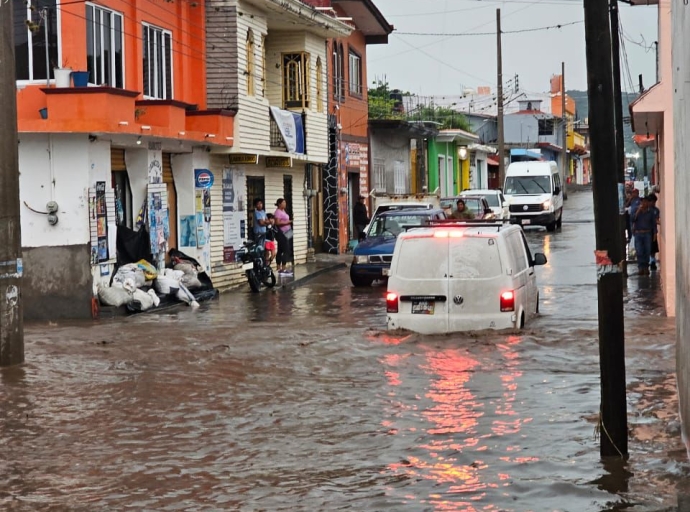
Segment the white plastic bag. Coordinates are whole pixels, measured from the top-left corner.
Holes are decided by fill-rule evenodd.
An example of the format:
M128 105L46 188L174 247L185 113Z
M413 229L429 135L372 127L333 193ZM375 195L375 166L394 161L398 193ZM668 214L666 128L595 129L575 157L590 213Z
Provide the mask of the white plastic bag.
M99 285L98 288L98 296L101 303L108 306L120 307L120 306L128 304L133 300L132 294L123 288L121 287L110 287Z

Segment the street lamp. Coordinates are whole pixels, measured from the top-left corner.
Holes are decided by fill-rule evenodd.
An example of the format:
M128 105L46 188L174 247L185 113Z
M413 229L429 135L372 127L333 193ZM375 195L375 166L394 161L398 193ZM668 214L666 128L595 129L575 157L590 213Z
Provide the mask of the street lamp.
M466 146L460 146L458 149L458 155L459 159L463 161L467 159L468 155L468 150Z

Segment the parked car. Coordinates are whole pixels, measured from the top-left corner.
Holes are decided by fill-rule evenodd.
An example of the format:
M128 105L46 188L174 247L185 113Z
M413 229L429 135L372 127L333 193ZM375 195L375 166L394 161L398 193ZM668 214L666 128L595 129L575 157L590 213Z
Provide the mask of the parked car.
M521 328L539 312L539 295L534 268L547 262L544 254L539 253L532 255L521 227L500 222L480 225L459 221L411 230L399 236L395 245L389 276L386 301L388 329L405 329L424 334L439 334L462 331L490 329Z
M458 197L470 197L479 195L485 198L489 206L492 210L495 216L495 218L501 220L510 218L510 213L509 206L501 190L483 189L473 189L464 191Z
M523 225L536 225L546 227L547 231L552 232L561 227L562 222L564 197L558 168L555 162L533 161L515 162L509 165L506 173L504 193L509 203L511 218Z
M357 287L369 286L376 280L385 278L384 270L389 270L396 238L408 228L421 226L429 224L433 220L441 220L446 218L442 209L404 210L392 210L380 214L373 219L368 228L365 239L360 242L354 250L354 255L350 270L350 276L352 284Z
M442 198L440 202L442 207L449 219L457 209L457 202L459 198L464 200L466 208L475 213L475 219L480 220L490 220L495 218L493 211L484 197L480 195L467 195L448 198Z

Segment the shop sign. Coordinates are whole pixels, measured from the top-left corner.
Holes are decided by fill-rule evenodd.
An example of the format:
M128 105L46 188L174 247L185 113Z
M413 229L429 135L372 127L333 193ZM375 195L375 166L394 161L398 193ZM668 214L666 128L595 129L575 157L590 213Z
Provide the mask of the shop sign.
M232 164L258 164L258 155L254 154L229 154L229 162L232 166Z
M212 172L207 169L195 169L195 188L211 188L214 183L214 176Z
M292 168L292 157L266 157L266 168Z

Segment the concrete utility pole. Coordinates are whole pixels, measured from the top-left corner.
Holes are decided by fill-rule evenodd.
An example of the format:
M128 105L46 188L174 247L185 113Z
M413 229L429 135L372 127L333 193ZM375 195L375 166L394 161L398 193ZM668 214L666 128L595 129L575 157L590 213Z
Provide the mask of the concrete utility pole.
M565 75L565 63L562 61L561 90L562 125L562 142L563 144L561 156L561 185L563 188L564 199L567 198L566 183L566 174L568 170L567 143L567 114L566 110L567 106L566 98Z
M502 50L501 12L499 8L496 11L497 33L497 113L498 146L499 164L499 188L503 189L505 178L505 151L504 128L504 113L503 90Z
M23 328L23 311L21 295L21 275L23 271L21 260L20 214L16 94L12 2L0 2L0 74L0 104L2 108L0 119L0 367L23 363L24 359Z
M602 456L613 456L626 457L628 453L628 439L626 397L623 298L623 276L622 265L624 257L621 236L621 222L610 222L620 216L619 201L623 192L623 183L619 181L616 166L612 54L608 4L599 0L584 0L586 52L591 140L591 156L595 179L593 187L597 258L599 343L601 384L600 429L600 452Z

